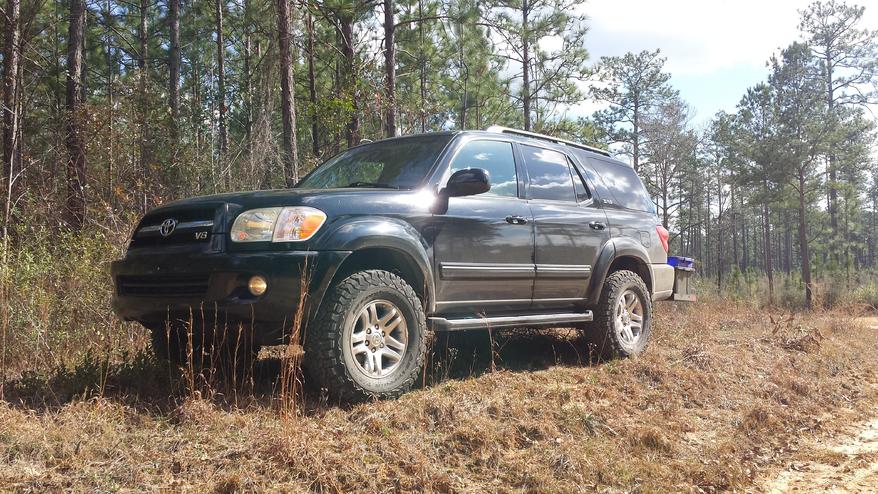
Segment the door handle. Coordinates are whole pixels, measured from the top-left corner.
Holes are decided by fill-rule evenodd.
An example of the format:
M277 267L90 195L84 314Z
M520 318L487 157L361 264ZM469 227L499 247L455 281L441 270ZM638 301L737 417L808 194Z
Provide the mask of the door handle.
M602 222L597 221L593 221L589 223L590 228L594 230L603 230L606 228L606 224Z
M528 220L525 217L517 215L510 215L505 218L508 223L516 225L520 225L527 224Z

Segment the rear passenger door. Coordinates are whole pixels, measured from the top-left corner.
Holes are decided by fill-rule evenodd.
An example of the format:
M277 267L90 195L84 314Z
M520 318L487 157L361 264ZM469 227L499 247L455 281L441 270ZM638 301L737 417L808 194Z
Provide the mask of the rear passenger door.
M532 309L573 309L582 306L586 298L589 279L600 249L609 238L606 215L603 210L596 206L586 182L576 169L567 155L554 149L530 145L520 144L519 148L529 176L528 197L534 221L536 277L535 282Z

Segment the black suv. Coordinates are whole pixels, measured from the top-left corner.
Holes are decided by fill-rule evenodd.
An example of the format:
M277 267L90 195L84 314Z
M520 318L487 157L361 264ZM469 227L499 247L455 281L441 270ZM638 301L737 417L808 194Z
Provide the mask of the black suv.
M153 331L156 353L178 361L207 344L207 327L236 327L245 331L245 353L253 356L260 346L285 342L296 328L304 328L304 363L311 379L334 396L346 400L399 395L411 386L421 370L431 332L510 327L581 327L603 352L626 357L642 352L650 339L653 301L673 297L675 269L667 263L668 233L657 221L654 205L632 167L609 157L605 151L539 134L493 126L486 131L444 132L388 139L351 148L324 162L291 189L224 194L176 201L151 211L138 224L125 257L111 265L115 285L114 310L124 319L138 321Z

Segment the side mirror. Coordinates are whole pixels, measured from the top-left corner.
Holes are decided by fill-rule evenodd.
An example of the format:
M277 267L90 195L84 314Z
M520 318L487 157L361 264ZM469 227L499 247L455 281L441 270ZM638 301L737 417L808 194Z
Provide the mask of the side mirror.
M443 192L448 197L457 197L477 195L486 192L490 190L489 176L486 170L479 168L470 168L456 171L451 175Z

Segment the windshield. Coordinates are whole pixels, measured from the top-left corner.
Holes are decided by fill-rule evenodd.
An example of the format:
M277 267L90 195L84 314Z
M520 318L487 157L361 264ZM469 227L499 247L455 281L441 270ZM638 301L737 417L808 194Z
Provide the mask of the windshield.
M376 187L402 189L412 189L422 182L441 152L452 136L448 135L427 135L398 139L393 139L355 147L341 153L326 161L297 184L295 188L320 189L354 187Z

